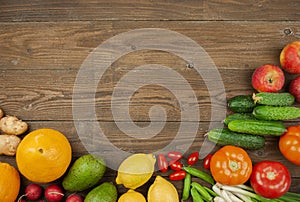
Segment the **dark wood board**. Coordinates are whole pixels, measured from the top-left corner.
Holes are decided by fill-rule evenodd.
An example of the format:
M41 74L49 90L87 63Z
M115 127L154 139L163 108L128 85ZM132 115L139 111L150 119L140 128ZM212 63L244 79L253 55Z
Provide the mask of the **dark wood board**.
M271 0L240 1L198 0L185 1L157 0L94 1L90 0L62 1L0 1L0 82L0 106L7 114L16 116L29 123L29 131L44 127L57 129L67 136L73 148L73 160L89 152L76 127L76 115L74 118L74 92L79 89L82 95L76 102L83 113L90 105L90 98L94 96L95 116L85 115L82 119L83 124L98 124L113 145L127 152L136 153L143 152L148 153L157 152L176 139L174 150L183 150L185 160L190 152L199 151L205 140L205 135L211 127L223 126L222 119L231 112L227 107L227 100L235 95L255 93L251 85L251 75L256 68L264 64L272 64L279 65L279 54L283 47L290 42L300 40L300 3L296 0L289 1ZM115 52L108 52L103 55L111 63L102 76L90 74L87 80L79 72L88 56L112 38L129 32L150 28L154 30L165 30L189 38L202 47L212 60L219 74L208 74L203 78L191 62L173 53L159 49L139 49L140 41L123 42L115 40L115 47L126 45L132 50L115 60L109 57ZM156 77L152 70L148 74L137 67L149 64L168 67L183 77L193 90L196 100L190 99L190 91L182 86L179 81L174 81L173 77L161 79L157 85L153 84L138 87L130 99L129 108L130 118L125 116L125 112L116 118L113 114L113 110L122 109L129 102L123 97L114 97L114 93L121 79L131 71L141 76L132 82L146 80L150 76ZM266 137L266 146L262 149L248 152L254 163L267 159L282 162L288 167L292 177L291 191L300 193L300 180L299 167L289 162L283 157L278 148L278 137ZM163 121L163 129L151 138L139 139L127 134L134 133L134 128L127 133L121 130L118 124L128 125L133 123L142 128ZM185 137L175 137L181 125L191 125L195 123L200 124L195 133L187 131ZM188 117L182 121L182 109L198 105L199 117ZM167 178L170 171L163 174L157 171L148 183L137 189L146 196L148 189L157 174ZM194 49L176 40L172 46L184 51L193 56ZM101 182L108 181L115 182L116 170L108 168ZM149 114L153 106L159 106L165 110L166 120L162 121L160 114ZM175 93L160 85L162 83L169 85L178 90L185 100L178 100ZM8 162L17 167L14 157L0 156L0 161ZM283 90L287 89L290 81L298 75L286 74L286 82ZM183 187L182 180L174 183L180 195ZM299 124L300 118L283 123L287 126ZM118 185L119 195L127 191L123 186ZM85 87L91 81L95 83L95 89ZM112 158L118 154L109 149L104 152L110 153ZM22 190L29 181L22 177ZM204 170L201 159L195 167ZM122 88L124 94L132 89L126 86ZM79 79L83 79L82 85L74 86ZM209 65L202 70L212 70ZM102 63L95 58L96 64ZM111 106L113 98L116 104ZM220 147L215 146L213 152ZM203 62L209 64L208 60ZM55 182L60 183L61 179Z

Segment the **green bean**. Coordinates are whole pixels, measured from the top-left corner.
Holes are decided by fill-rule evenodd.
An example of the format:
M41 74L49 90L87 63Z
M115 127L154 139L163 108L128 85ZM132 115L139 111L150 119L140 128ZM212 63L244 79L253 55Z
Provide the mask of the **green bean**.
M191 187L191 191L190 189L191 193L191 194L193 201L194 202L204 202L202 198L201 197L201 196L197 190L195 189L197 188Z
M212 189L205 186L204 187L203 185L204 189L206 189L206 190L211 196L216 197L217 195Z
M184 185L182 195L182 200L187 200L189 197L190 193L191 179L191 175L188 173L186 173L186 176L184 180Z
M191 185L193 187L198 191L204 200L209 202L210 201L211 201L213 197L209 194L203 186L196 182L192 182Z
M188 173L195 177L197 177L205 181L206 182L210 183L212 185L216 184L215 183L213 177L208 174L207 173L192 167L183 167L182 169L186 171Z

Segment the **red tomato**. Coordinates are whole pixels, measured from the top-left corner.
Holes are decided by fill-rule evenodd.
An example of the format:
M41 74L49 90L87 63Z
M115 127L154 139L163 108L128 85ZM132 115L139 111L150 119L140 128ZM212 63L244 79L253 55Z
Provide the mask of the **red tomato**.
M181 171L176 171L172 173L169 175L169 179L172 180L176 181L179 180L183 180L185 178L186 174L187 173L183 170L179 170Z
M166 155L171 159L177 161L181 159L183 157L182 153L178 152L170 152Z
M203 165L205 169L210 169L210 162L213 155L212 154L208 154L204 159L203 161Z
M279 162L273 161L269 161L265 160L258 163L254 165L252 173L250 178L250 182L252 187L256 193L266 198L270 198L271 199L280 197L286 193L289 190L291 182L291 177L289 172L285 165Z
M193 165L198 161L199 157L199 153L197 152L193 152L195 153L190 154L187 159L187 163L190 165Z
M163 154L159 154L157 160L157 164L160 171L163 172L163 173L168 171L168 161L167 161L165 156Z
M181 162L177 161L171 161L169 165L172 170L177 171L183 170L182 169L183 166Z

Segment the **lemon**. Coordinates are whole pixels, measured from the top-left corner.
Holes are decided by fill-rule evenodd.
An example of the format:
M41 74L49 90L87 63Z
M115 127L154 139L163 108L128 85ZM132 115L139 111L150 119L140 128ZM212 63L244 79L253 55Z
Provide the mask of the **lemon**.
M151 154L147 154L139 153L138 154L134 154L125 159L120 165L119 167L117 176L116 181L117 184L122 184L127 188L131 189L135 189L141 186L147 182L151 177L154 171L154 168L156 160L155 155Z
M144 196L142 194L131 189L127 191L127 192L120 196L119 200L117 201L120 202L146 202L146 200Z
M179 202L179 198L177 190L172 183L171 183L162 177L161 176L157 176L154 182L150 187L148 191L147 198L148 202Z

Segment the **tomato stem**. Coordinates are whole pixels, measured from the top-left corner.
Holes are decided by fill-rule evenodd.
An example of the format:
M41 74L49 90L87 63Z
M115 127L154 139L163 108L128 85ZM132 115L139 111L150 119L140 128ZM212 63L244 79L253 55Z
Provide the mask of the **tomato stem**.
M235 171L239 169L240 167L238 163L239 162L233 161L232 160L229 162L229 166L232 171Z
M276 177L277 176L275 172L268 172L267 174L267 178L270 180L274 180Z

